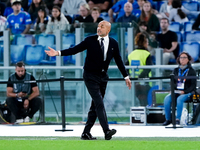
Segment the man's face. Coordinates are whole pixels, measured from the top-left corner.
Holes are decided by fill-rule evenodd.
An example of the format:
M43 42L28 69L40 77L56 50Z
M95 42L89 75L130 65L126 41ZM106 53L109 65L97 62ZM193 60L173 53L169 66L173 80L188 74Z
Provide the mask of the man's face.
M132 4L128 3L127 2L124 6L124 11L127 13L131 13L133 9Z
M162 30L167 30L169 26L169 24L167 20L165 19L164 19L160 21L160 26Z
M21 3L16 3L12 5L12 8L14 12L22 10L21 9Z
M144 0L137 0L137 2L140 8L141 7L142 7L144 3Z
M110 31L110 23L106 21L102 21L98 24L97 31L97 35L102 36L100 37L104 37L108 35Z
M25 67L24 66L20 67L17 66L15 70L16 73L20 78L24 76L25 74Z

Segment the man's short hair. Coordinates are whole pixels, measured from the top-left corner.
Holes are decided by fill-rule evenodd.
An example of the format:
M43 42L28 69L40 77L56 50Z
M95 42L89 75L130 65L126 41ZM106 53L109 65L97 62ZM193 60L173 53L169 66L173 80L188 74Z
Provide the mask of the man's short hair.
M161 18L160 21L161 23L161 20L167 20L167 21L169 25L169 19L167 18Z
M17 62L15 65L15 67L25 67L25 65L23 61L19 61L21 62Z

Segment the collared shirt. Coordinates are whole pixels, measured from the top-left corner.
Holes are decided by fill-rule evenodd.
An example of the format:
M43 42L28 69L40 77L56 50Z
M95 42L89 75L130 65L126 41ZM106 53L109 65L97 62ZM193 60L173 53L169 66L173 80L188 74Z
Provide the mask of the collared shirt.
M104 46L104 62L106 60L107 52L108 51L109 39L108 35L104 37L102 37L98 36L98 37L97 41L98 39L100 46L101 44L101 38L104 38L103 42Z

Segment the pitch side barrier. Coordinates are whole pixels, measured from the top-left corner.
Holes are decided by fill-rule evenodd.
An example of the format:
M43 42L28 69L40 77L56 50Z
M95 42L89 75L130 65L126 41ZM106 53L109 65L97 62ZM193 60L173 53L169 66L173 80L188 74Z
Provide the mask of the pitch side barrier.
M61 103L62 119L62 129L56 130L54 131L74 131L71 129L66 129L65 111L65 107L64 92L64 82L67 81L83 81L83 78L64 78L62 75L60 78L56 79L47 79L43 80L27 81L0 81L0 84L17 83L31 83L42 82L40 83L47 82L60 82L61 99ZM160 77L156 77L142 78L130 78L130 80L136 80L141 81L148 80L165 79L170 79L171 87L172 105L172 127L165 127L168 128L177 128L175 118L175 101L174 84L173 80L178 78L183 79L199 79L199 77L189 76L182 77L174 76L174 74L169 75L171 76ZM108 80L111 81L124 81L124 79L122 78L112 78ZM41 116L44 116L44 103L42 103ZM43 119L45 118L43 117L42 117ZM44 102L44 99L43 100Z

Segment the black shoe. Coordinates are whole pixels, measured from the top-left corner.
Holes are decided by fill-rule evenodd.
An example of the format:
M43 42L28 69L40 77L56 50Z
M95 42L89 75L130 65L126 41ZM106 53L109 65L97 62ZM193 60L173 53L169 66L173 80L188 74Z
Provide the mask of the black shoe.
M117 131L114 129L107 131L107 133L105 135L105 140L110 140L112 137Z
M171 121L167 120L163 123L163 126L166 126L172 123Z
M96 140L96 137L94 137L89 133L84 133L81 135L81 139L84 140Z
M176 121L176 125L180 125L180 120L177 119Z

